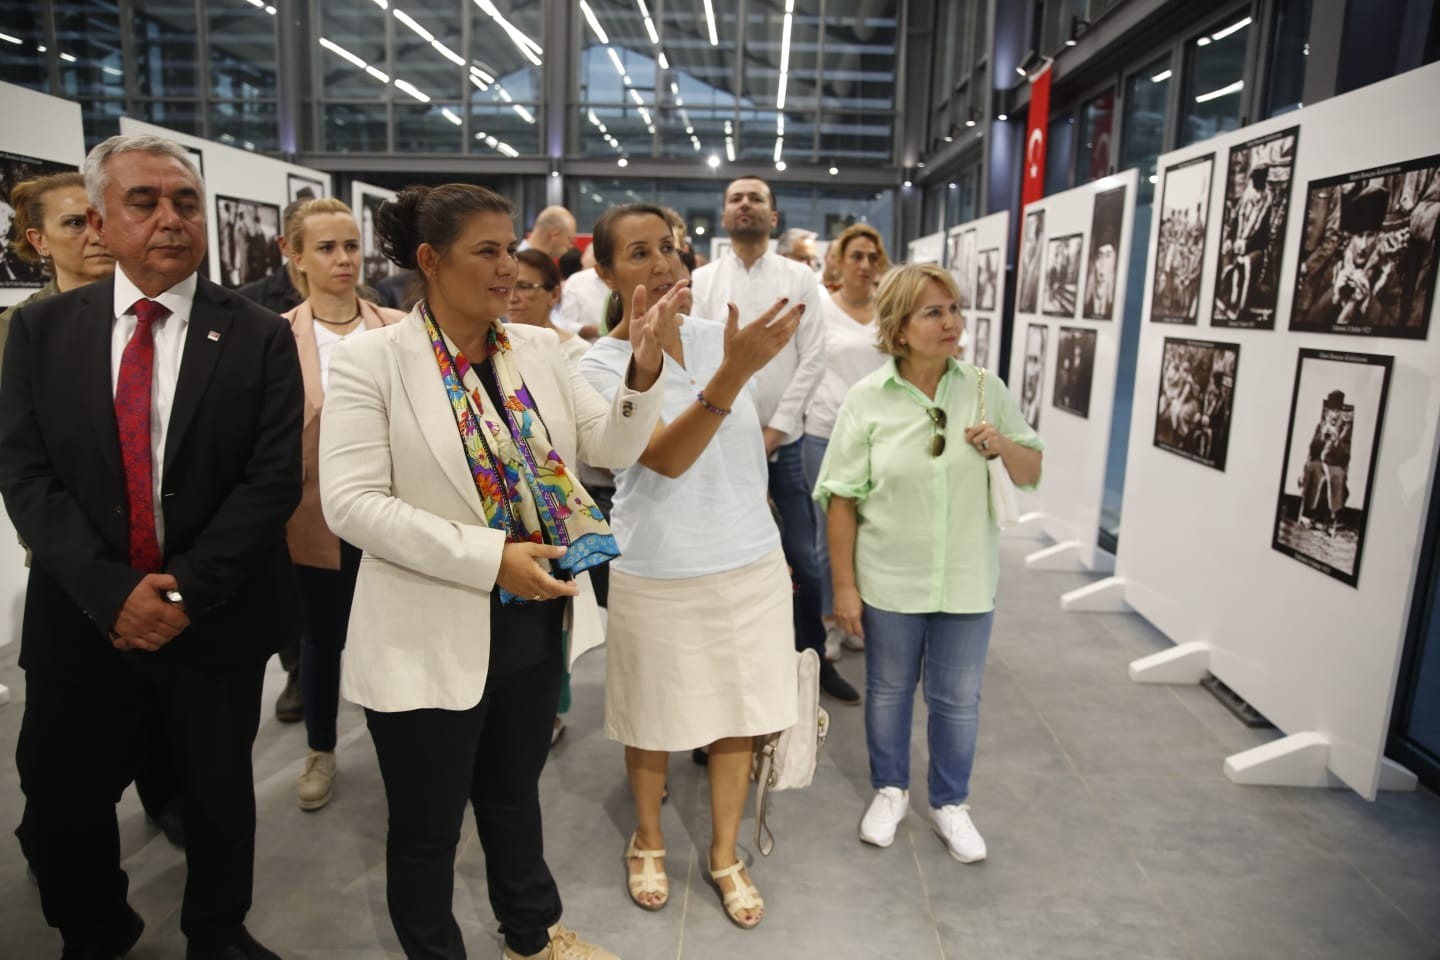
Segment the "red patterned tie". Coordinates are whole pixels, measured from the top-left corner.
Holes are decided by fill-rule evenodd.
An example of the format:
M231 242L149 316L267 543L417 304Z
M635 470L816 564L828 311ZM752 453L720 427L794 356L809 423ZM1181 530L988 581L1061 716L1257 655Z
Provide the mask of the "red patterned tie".
M160 572L163 568L163 560L157 537L154 515L151 410L154 355L153 325L169 315L170 309L150 299L140 299L134 306L138 325L123 351L114 400L129 509L129 562L132 567L147 572Z

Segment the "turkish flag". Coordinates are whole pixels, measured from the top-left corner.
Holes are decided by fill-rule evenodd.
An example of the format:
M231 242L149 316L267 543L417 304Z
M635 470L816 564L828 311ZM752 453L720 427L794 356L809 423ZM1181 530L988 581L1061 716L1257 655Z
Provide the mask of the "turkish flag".
M1045 163L1048 144L1048 109L1051 80L1051 67L1047 65L1032 81L1024 155L1024 167L1022 193L1022 207L1043 198Z

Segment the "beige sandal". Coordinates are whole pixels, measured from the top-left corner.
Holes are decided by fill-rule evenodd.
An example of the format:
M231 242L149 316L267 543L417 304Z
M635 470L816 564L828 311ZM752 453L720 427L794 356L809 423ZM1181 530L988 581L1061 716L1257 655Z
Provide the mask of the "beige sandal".
M732 922L743 929L754 929L763 917L764 902L757 889L745 872L744 864L738 860L735 864L720 870L711 869L707 853L707 866L712 883L722 898L722 906ZM758 910L762 912L747 923L741 916L741 911L751 911ZM726 878L730 878L734 889L726 891L719 883Z
M636 834L632 834L625 853L628 889L631 899L641 908L651 911L656 911L664 907L668 901L668 878L663 868L657 865L656 860L666 855L665 850L641 850L636 847ZM643 859L642 871L638 874L630 872L630 863L636 859ZM640 899L644 894L657 894L661 897L658 902L652 904Z

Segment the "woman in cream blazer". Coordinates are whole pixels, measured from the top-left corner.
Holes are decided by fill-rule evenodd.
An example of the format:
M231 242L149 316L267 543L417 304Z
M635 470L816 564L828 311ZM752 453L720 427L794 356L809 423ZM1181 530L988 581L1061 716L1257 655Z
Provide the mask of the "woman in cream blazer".
M325 517L335 534L363 549L342 670L342 694L365 708L388 800L387 895L391 918L407 956L462 958L466 953L451 910L454 858L466 805L473 807L486 860L489 895L511 960L607 960L614 956L559 926L561 899L543 858L538 781L547 755L563 667L600 642L600 621L585 569L615 553L613 537L569 465L584 462L617 470L636 462L652 435L662 406L660 334L677 323L678 296L665 298L640 319L629 376L609 404L569 364L553 331L499 323L517 276L512 210L506 200L479 186L409 188L377 212L377 232L387 257L425 276L427 295L401 323L348 339L336 350L322 419L320 482Z

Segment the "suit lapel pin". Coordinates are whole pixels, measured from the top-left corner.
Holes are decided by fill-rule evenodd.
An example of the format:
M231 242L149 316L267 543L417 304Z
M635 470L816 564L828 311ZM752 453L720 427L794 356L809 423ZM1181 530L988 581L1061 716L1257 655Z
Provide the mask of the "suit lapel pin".
M221 333L217 330L210 330L207 335L207 339L212 342L218 342L221 337Z

